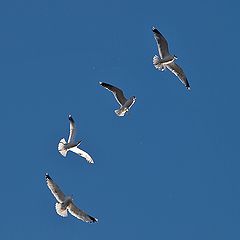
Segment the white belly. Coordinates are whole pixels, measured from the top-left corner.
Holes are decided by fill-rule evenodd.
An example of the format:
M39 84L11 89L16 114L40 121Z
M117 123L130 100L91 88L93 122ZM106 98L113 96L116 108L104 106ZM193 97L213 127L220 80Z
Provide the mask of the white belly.
M171 63L175 60L173 56L168 56L166 57L162 59L161 59L159 63L163 65L167 65Z

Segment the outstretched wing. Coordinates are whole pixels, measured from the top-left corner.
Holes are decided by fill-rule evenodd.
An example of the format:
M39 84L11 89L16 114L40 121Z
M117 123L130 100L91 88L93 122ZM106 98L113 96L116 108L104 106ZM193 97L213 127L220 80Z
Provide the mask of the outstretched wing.
M190 86L186 77L186 76L183 71L181 67L174 62L173 62L169 64L168 63L167 67L170 71L176 75L185 86L188 90L190 90Z
M169 55L168 45L167 41L161 33L154 27L152 27L152 32L153 30L155 40L156 40L159 53L160 57L163 58Z
M76 141L75 140L75 136L76 132L75 123L71 115L69 115L70 127L70 131L68 141L68 143Z
M101 86L102 86L113 93L114 96L117 101L121 106L124 105L124 104L127 100L124 95L122 90L114 86L103 82L99 82Z
M81 210L77 207L71 202L68 206L67 208L70 213L75 217L85 222L91 223L96 222L99 220L95 218L85 213L85 212Z
M47 185L58 202L62 203L62 201L63 203L65 199L65 195L64 194L57 185L58 184L55 184L51 177L46 173L45 177L46 179Z
M92 158L89 154L82 150L77 147L72 147L74 148L70 148L70 152L71 151L77 154L86 159L89 163L93 164L94 162Z

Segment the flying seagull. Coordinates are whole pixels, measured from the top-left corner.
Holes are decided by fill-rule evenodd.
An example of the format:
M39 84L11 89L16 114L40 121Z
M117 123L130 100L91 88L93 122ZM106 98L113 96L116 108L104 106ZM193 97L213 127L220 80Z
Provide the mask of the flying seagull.
M45 178L47 183L48 188L50 189L55 198L56 198L57 202L55 205L56 213L63 217L67 217L68 216L68 212L67 211L75 217L85 222L91 223L96 222L99 220L95 218L94 218L78 208L73 202L73 198L70 196L65 196L58 186L46 172Z
M120 108L116 110L115 109L115 113L119 116L124 116L126 112L128 112L131 107L135 102L136 101L136 97L134 96L128 99L126 99L122 90L114 86L103 82L99 82L99 84L108 90L112 92L115 98L120 105Z
M75 123L71 115L69 115L70 127L70 131L68 141L66 142L65 138L62 138L59 143L58 146L58 150L65 158L66 156L68 151L71 151L81 156L86 159L86 161L93 164L94 162L92 158L89 154L82 150L77 147L80 145L81 141L76 142L75 139L76 132Z
M185 86L188 90L190 90L190 86L186 77L181 67L175 63L175 61L177 58L175 55L171 55L169 52L167 40L164 37L155 27L152 27L152 32L153 30L155 40L156 40L160 57L160 59L156 54L153 58L153 64L155 67L157 69L162 71L166 69L164 68L168 68L172 73L176 75Z

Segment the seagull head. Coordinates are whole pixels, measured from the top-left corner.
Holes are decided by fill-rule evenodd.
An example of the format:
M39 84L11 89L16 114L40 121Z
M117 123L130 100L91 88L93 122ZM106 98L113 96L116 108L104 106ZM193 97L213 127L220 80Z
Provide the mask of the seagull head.
M177 56L175 55L173 55L175 61L177 58Z
M71 193L71 195L66 197L64 202L69 203L69 201L73 201L73 195Z

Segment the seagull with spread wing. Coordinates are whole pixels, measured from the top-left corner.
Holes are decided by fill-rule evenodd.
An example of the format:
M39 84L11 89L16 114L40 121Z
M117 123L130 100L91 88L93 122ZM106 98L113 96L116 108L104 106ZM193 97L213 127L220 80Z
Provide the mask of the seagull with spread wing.
M56 199L57 201L55 207L57 214L58 214L63 217L67 217L68 216L68 212L74 216L75 217L85 222L91 223L96 222L99 220L95 218L94 218L78 208L73 202L73 198L70 196L65 196L64 194L58 186L46 172L45 178L47 183L48 188L49 188Z
M65 158L66 156L68 151L71 151L77 154L86 159L86 161L92 164L94 163L94 162L91 156L87 153L79 148L77 147L80 145L81 141L76 142L75 139L76 132L75 123L71 115L69 115L70 127L70 131L68 141L66 142L65 138L62 138L59 143L58 146L58 150Z
M155 40L156 40L159 53L160 57L156 55L153 58L153 65L154 65L156 69L164 71L162 70L165 70L167 68L174 74L178 77L180 81L184 84L187 89L190 90L190 86L186 77L181 67L175 63L175 60L178 58L174 55L171 55L169 52L167 40L164 37L155 27L152 27L152 32L153 30Z
M128 112L131 107L135 102L136 101L136 97L134 96L128 99L126 99L122 90L114 86L103 82L99 82L100 85L108 90L112 92L115 98L120 105L120 108L116 110L115 109L115 113L119 116L124 116L126 112Z

